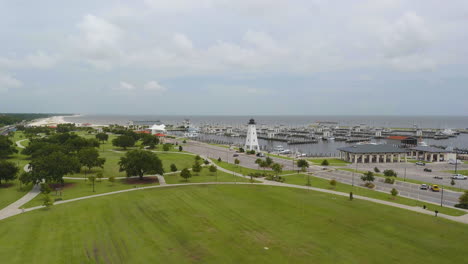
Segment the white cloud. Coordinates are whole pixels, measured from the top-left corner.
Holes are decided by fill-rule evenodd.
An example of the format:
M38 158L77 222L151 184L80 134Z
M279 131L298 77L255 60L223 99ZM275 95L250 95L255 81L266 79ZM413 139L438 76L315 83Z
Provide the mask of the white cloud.
M136 89L136 87L132 84L128 82L122 81L119 84L119 86L114 88L114 90L127 91L131 91Z
M150 91L158 93L163 93L167 91L167 88L163 86L156 81L148 81L144 86L144 90Z
M11 88L15 88L20 87L22 86L22 82L16 79L10 75L9 74L1 73L0 74L0 92L4 92L9 90Z
M58 56L48 54L42 51L37 51L36 53L30 54L22 58L10 58L0 57L0 68L17 69L23 69L27 68L38 69L49 69L56 65L59 60Z

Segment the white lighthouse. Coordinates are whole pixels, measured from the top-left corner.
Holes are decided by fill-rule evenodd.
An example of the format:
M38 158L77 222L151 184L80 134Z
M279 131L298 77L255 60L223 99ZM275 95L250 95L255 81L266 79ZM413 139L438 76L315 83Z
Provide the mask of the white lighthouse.
M259 146L257 137L256 126L254 119L250 119L248 126L246 140L245 146L245 150L248 151L252 150L259 151Z

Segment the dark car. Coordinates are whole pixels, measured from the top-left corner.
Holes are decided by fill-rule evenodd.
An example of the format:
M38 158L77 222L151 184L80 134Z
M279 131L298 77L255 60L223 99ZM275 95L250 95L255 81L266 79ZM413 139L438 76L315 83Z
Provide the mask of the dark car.
M232 157L238 157L240 155L236 153L232 155L234 156Z
M443 177L441 176L434 176L434 179L443 179Z
M424 168L424 171L427 172L432 172L432 169L426 168Z

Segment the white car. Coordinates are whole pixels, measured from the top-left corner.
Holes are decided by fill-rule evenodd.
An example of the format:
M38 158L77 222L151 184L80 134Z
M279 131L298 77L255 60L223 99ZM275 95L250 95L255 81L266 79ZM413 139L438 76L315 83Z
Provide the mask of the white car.
M429 188L427 184L421 184L420 189L423 190L428 190L428 188Z
M458 164L462 164L462 161L460 160L456 160L450 159L448 163L452 165Z
M453 176L452 174L452 179L462 180L466 180L468 177L464 175L460 174L454 174Z

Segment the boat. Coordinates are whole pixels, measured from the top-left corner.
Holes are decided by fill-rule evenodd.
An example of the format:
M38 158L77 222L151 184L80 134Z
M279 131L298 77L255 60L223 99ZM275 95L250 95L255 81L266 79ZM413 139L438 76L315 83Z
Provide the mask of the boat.
M278 145L274 147L274 151L280 152L285 150L284 149L283 146L279 145Z

